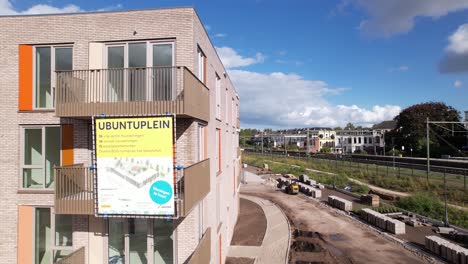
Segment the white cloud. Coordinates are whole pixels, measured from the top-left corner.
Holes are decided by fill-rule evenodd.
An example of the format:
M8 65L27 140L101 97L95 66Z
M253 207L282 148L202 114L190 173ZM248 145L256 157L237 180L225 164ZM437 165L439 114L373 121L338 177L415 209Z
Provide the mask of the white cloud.
M389 71L392 72L406 72L410 69L409 66L405 65L401 65L401 66L394 68L390 68Z
M454 87L459 88L464 84L459 80L456 80L454 83Z
M359 28L360 30L370 35L388 37L395 35L409 32L414 26L416 17L427 17L435 19L445 16L450 13L466 9L468 8L468 0L343 0L339 7L340 9L344 6L353 5L366 11L371 18L361 21Z
M458 54L463 54L468 52L468 24L463 24L451 35L449 37L449 44L446 48L447 52L452 52Z
M252 65L260 60L256 58L245 58L237 54L235 50L229 47L217 48L222 61L229 70L229 75L241 98L240 112L242 125L246 127L269 128L315 126L324 126L328 127L343 126L350 122L366 126L385 120L392 119L402 110L397 105L374 106L370 109L361 108L355 105L333 105L327 101L326 96L337 96L349 89L345 88L332 88L326 82L319 80L308 80L297 74L280 72L262 73L232 68Z
M445 53L442 59L439 64L439 71L443 73L468 72L468 24L463 24L457 28L457 30L448 37L448 44L445 49Z
M32 6L25 10L20 11L13 7L12 3L8 0L0 0L0 15L22 15L45 14L69 13L84 12L86 10L81 9L78 5L71 4L61 7L55 7L50 5L44 4L39 4ZM108 11L120 9L122 8L122 4L117 4L95 10L97 11Z
M265 58L265 56L261 53L256 53L255 57L244 57L240 55L233 49L229 47L216 47L218 54L223 62L224 66L229 69L230 68L234 68L243 67L255 64L264 62Z
M221 38L223 38L227 36L227 34L223 33L218 33L214 35L214 37Z
M289 127L322 126L330 127L343 126L350 122L366 126L385 120L391 119L401 111L400 107L395 105L375 106L370 109L361 108L355 105L348 106L344 105L331 105L325 97L332 95L339 95L347 89L339 88L330 88L326 82L318 80L308 80L297 74L288 74L280 72L270 73L262 73L240 70L230 70L229 74L241 98L241 105L240 109L243 126L250 127Z

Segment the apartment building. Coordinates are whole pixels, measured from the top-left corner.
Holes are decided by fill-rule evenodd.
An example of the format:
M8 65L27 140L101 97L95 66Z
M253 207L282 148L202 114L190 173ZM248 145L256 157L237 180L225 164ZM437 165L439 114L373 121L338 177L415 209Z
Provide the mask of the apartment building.
M308 131L309 139L308 138L309 145L308 149L307 147L308 152L316 153L320 152L325 148L332 151L335 146L335 141L336 133L334 130L328 129L314 129Z
M335 152L342 153L353 153L357 152L364 151L368 153L374 153L376 147L377 141L376 133L372 130L366 129L368 130L342 130L336 131L336 143Z
M72 263L223 263L231 239L239 208L240 154L238 146L239 116L239 98L194 8L169 8L151 10L0 17L1 52L0 81L1 136L3 145L0 157L3 178L1 186L2 214L0 253L0 263L61 263L64 259ZM128 118L160 115L175 117L174 151L176 172L174 179L174 215L100 215L96 213L98 168L95 163L93 119L120 116Z

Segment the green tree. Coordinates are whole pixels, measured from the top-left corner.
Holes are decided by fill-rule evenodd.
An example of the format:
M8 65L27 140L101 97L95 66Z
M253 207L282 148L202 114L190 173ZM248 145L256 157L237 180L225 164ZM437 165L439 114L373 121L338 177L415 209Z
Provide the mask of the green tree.
M344 129L347 130L354 130L357 128L350 122L348 123L347 124Z
M426 155L426 119L434 121L445 121L460 122L460 114L456 109L441 102L429 102L413 105L405 109L393 119L397 121L397 125L395 129L386 134L385 139L386 139L387 151L394 146L399 150L403 145L405 148L405 152L409 152L412 147L414 156L422 156ZM430 140L431 156L438 157L442 154L454 154L458 151L449 145L453 145L456 148L461 148L463 141L460 135L452 135L449 127L445 126L447 130L440 126L431 125ZM393 137L393 146L392 144Z

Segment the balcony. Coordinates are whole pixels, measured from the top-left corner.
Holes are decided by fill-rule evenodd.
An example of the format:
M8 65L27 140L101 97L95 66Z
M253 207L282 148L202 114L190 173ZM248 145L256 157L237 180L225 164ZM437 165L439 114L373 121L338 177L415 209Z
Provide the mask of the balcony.
M203 236L194 252L190 257L190 259L185 263L190 264L201 264L210 263L211 257L211 228L208 228L203 235Z
M184 171L184 176L179 184L182 189L183 199L183 205L180 211L181 216L187 216L194 207L196 205L210 192L210 162L209 158L199 162L185 168Z
M75 251L69 255L60 260L55 263L57 264L81 264L85 263L86 258L85 257L85 249L86 248L82 247L81 248Z
M88 167L84 167L81 165L72 165L74 166L56 167L54 171L55 175L55 210L57 214L94 215L94 179L93 172Z
M93 171L87 167L80 165L73 165L75 166L55 167L55 213L60 214L94 215L94 180ZM192 209L210 192L210 160L206 159L185 168L184 175L178 184L180 193L180 198L177 204L177 215L174 217L183 217L189 214Z
M67 117L86 118L91 116L103 114L108 115L153 115L171 113L187 117L191 117L208 122L210 114L209 95L209 90L187 67L150 67L146 68L135 68L113 69L87 70L57 71L56 79L56 115L60 117Z

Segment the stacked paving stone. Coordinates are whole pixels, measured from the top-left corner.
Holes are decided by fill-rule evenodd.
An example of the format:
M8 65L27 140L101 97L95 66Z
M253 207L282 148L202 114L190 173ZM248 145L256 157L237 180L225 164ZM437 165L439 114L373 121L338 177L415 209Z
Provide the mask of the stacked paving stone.
M298 183L299 185L300 191L305 194L313 197L314 198L320 198L322 193L321 194L321 190L316 189L312 187L302 183Z
M425 236L425 244L426 248L433 253L447 260L448 262L458 264L468 264L468 250L458 245L439 237L435 236Z
M390 218L390 219L386 221L386 230L394 234L405 234L405 223L402 222L398 220Z
M336 196L328 196L328 203L332 206L340 209L346 211L351 211L352 209L352 202L342 198L340 198Z
M361 218L371 224L380 228L384 230L386 230L394 234L405 234L405 224L402 222L398 220L391 218L373 210L368 208L364 208L366 209L362 209L362 211Z

